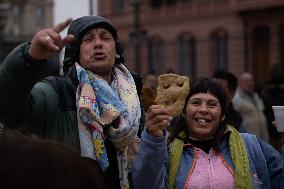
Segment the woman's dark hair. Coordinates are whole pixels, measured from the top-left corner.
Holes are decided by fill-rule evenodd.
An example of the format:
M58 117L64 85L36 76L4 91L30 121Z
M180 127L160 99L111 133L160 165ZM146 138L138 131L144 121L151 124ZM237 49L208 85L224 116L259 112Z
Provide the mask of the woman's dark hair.
M187 113L186 112L186 107L189 100L191 96L192 96L199 93L209 93L213 95L219 100L221 107L221 115L224 115L226 111L226 100L225 93L223 89L214 79L204 78L197 78L199 79L192 80L190 83L190 91L187 97L186 96L185 104L183 110L183 114ZM170 135L169 139L170 141L174 139L179 133L183 128L185 128L187 123L182 115L179 115L173 119L169 128Z
M215 81L214 79L204 78L201 78L193 80L190 83L190 91L185 101L185 106L184 104L183 112L185 113L187 103L191 96L192 96L199 93L209 93L213 95L219 100L221 107L221 114L224 115L226 111L226 98L225 93L223 89L220 85L220 84Z

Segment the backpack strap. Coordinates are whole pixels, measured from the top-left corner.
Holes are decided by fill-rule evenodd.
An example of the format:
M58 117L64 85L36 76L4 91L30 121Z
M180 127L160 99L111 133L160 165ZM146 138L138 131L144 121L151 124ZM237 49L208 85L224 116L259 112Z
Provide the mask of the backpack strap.
M143 86L142 78L141 78L140 74L134 72L130 72L134 80L136 87L137 93L139 97L140 100L141 94L141 93Z
M67 84L66 78L54 76L49 76L42 81L45 82L51 85L56 92L58 96L58 101L59 107L63 112L68 111L76 111L76 96L75 92L72 87L68 82Z

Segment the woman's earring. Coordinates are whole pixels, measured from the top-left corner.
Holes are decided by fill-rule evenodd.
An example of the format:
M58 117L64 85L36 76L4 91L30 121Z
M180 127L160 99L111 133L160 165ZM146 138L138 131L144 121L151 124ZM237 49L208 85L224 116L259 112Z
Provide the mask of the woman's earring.
M120 58L120 55L118 54L117 53L115 57L117 58Z

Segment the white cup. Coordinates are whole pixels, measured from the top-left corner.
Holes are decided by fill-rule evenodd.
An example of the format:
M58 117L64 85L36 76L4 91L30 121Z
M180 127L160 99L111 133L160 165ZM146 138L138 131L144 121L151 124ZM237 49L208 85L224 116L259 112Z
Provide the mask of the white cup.
M273 112L274 110L274 115L277 127L277 131L280 132L284 132L284 106L272 106Z

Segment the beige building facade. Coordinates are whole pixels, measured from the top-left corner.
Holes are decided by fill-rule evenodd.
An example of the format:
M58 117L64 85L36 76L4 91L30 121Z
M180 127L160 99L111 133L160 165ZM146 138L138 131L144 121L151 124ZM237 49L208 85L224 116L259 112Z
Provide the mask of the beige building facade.
M0 63L6 55L17 45L23 42L30 41L35 33L41 29L47 27L51 27L53 24L53 0L0 0L0 6L1 12L0 17L2 22L1 23L0 32L1 38L0 45L1 43Z
M210 77L215 70L224 69L232 72L238 76L245 71L251 71L255 76L258 84L262 85L268 80L271 66L275 63L284 63L284 0L148 0L140 1L139 11L133 11L133 2L137 2L137 0L105 0L103 1L98 1L98 14L110 19L118 29L120 38L125 49L126 65L132 69L138 71L143 75L152 70L159 74L171 72L187 75L193 78L205 76ZM134 16L136 12L139 17L138 27L134 27ZM139 52L139 61L137 61L137 52ZM135 45L138 40L139 46Z

